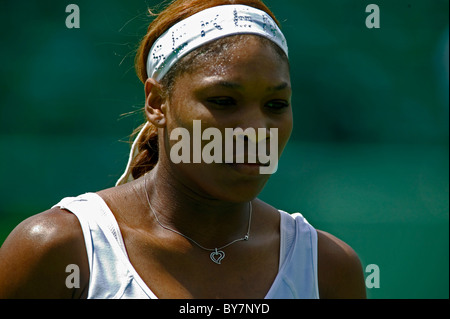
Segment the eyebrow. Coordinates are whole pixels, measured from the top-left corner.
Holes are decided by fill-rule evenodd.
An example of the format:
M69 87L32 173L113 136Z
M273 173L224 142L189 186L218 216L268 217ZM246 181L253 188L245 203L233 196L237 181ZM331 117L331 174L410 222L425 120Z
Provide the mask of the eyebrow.
M284 82L278 85L273 87L270 87L266 90L269 91L280 91L291 87L289 85L287 82Z
M215 83L212 83L215 85L222 86L226 88L235 89L242 89L243 87L243 86L239 84L234 82L223 81L219 81Z
M243 87L241 84L233 82L223 81L219 81L213 84L216 85L222 86L226 88L240 90L238 89L243 89ZM291 87L289 85L287 82L284 82L280 84L272 87L268 87L266 91L270 92L274 92L283 90Z

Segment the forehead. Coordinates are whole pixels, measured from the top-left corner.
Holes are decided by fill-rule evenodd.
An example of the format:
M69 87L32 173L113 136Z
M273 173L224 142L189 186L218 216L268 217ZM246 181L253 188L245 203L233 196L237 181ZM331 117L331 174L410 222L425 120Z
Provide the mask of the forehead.
M238 35L218 40L208 45L193 52L186 57L186 64L179 73L178 77L188 76L190 79L213 76L231 77L235 78L240 77L254 78L261 76L272 77L275 81L279 82L280 78L286 82L289 80L289 63L287 58L283 51L275 44L269 40L255 35Z

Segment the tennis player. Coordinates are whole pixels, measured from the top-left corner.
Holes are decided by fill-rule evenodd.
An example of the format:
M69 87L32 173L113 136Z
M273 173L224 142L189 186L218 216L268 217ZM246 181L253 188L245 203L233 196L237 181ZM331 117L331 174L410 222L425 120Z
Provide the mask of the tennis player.
M300 213L288 214L256 198L271 175L260 173L269 164L256 157L255 161L204 161L205 155L220 152L218 148L208 150L208 142L223 137L227 129L253 129L257 134L234 134L234 140L241 138L249 150L251 145L277 146L269 150L280 156L289 139L293 124L288 46L277 20L268 8L260 0L175 0L152 21L137 53L135 69L145 88L145 122L137 131L125 172L113 188L62 200L51 209L26 220L16 227L0 249L0 298L272 298L276 299L365 298L364 278L360 261L353 249L336 237L312 227ZM202 141L194 140L194 121L202 121ZM189 150L184 158L192 160L174 162L173 157ZM185 147L172 150L183 138Z

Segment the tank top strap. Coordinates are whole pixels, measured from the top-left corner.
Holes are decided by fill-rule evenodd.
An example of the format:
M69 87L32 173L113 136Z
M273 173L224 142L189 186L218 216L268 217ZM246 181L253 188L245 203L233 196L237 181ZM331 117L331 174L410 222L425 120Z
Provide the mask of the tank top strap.
M89 265L90 275L88 295L89 299L143 298L156 298L140 278L130 263L119 227L113 214L107 205L99 195L94 193L88 193L75 197L65 198L55 206L73 213L79 220L82 230L85 242Z
M69 211L76 215L81 225L82 229L89 227L97 228L108 237L107 239L109 243L117 248L118 246L126 255L126 250L120 230L120 229L114 216L107 205L100 196L94 193L88 193L75 197L71 197L65 198L59 203L56 206ZM107 235L111 233L111 237Z
M280 266L278 275L267 295L266 298L271 299L319 299L317 268L317 232L300 213L290 214L280 210L281 217L280 226Z

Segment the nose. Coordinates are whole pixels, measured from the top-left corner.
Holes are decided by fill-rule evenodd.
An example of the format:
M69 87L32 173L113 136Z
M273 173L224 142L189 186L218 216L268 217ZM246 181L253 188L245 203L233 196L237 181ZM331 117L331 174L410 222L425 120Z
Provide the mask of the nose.
M240 127L243 131L236 135L236 139L241 139L247 142L258 144L270 138L270 121L259 105L253 105L250 107L245 108L239 116L238 125L235 127Z

